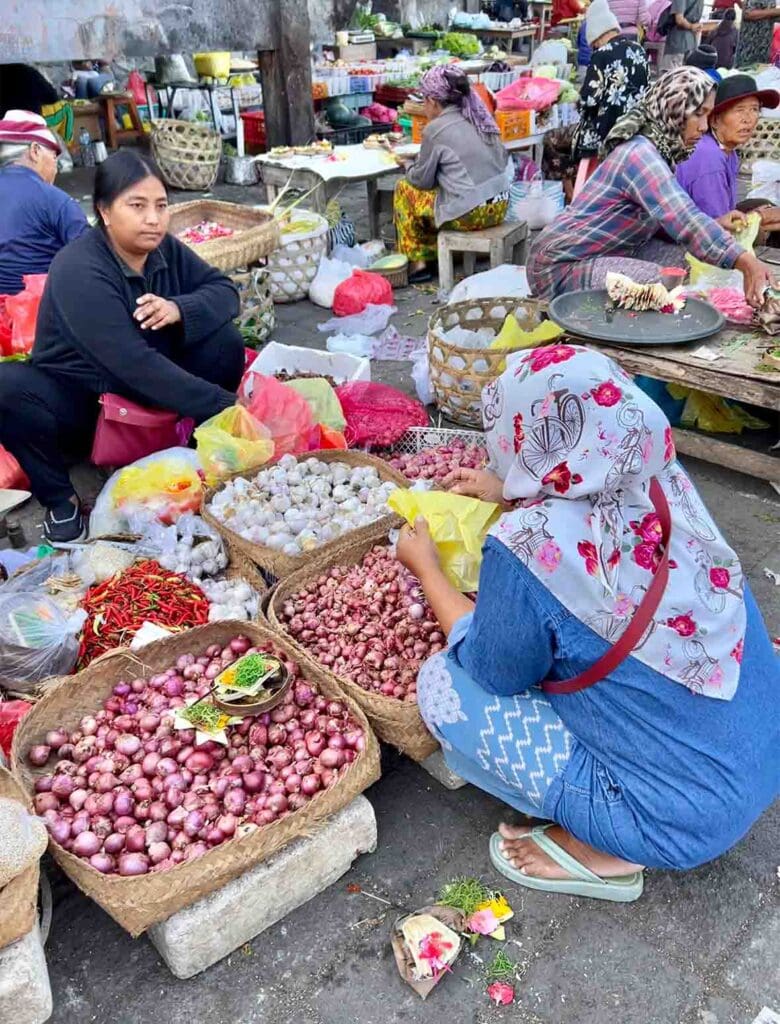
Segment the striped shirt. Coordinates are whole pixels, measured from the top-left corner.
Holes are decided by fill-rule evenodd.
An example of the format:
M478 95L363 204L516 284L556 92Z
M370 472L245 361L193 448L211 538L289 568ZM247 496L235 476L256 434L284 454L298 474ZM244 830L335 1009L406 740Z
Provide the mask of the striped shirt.
M648 139L641 135L617 146L595 172L575 201L538 236L532 247L527 270L533 293L538 297L548 299L564 291L587 287L593 260L603 257L637 258L637 250L655 236L660 228L672 239L702 261L719 267L732 268L743 251L728 233L698 208L677 182L671 169Z
M638 26L648 26L650 21L649 0L609 0L609 8L620 24L622 32L636 39Z

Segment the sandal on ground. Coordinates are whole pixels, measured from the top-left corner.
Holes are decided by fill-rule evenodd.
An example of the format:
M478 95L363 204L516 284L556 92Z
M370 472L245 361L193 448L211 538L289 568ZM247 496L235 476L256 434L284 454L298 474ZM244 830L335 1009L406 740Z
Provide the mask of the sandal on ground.
M427 283L433 280L432 272L426 267L410 273L408 279L410 285Z
M506 840L497 832L491 836L489 847L490 859L496 869L516 884L539 891L586 897L617 902L632 902L639 898L643 890L643 874L641 870L628 875L611 878L602 878L585 867L545 834L552 824L534 827L525 837L532 841L558 865L573 877L566 879L550 879L531 876L514 867L502 852L499 845Z

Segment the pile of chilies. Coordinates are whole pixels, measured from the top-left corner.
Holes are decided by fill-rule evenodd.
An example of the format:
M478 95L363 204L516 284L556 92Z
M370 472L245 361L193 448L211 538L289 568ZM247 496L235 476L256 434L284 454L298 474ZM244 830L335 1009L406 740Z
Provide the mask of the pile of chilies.
M438 483L453 471L461 467L479 469L486 464L488 457L484 448L476 444L468 444L460 437L448 443L427 448L413 454L399 453L383 456L393 468L401 472L410 480L428 479Z
M189 628L209 622L209 603L201 589L182 575L164 569L154 560L145 560L137 563L125 571L116 574L100 585L90 588L82 604L87 616L81 639L77 664L79 669L84 668L95 658L111 649L128 645L145 621L172 628Z
M45 820L54 841L102 873L129 876L162 871L196 858L233 837L241 827L266 826L301 808L343 776L365 745L364 732L341 701L325 699L303 676L299 666L269 642L253 647L249 639L239 635L223 647L214 643L202 655L183 654L171 668L150 678L118 683L99 711L82 718L75 732L57 728L46 735L45 743L29 748L29 763L40 768L57 758L52 771L35 780L35 809ZM281 657L294 680L282 703L268 713L243 719L240 724L227 727L228 747L211 740L196 746L196 731L173 728L175 710L208 692L216 675L242 655L260 650Z
M360 564L335 566L285 601L279 619L293 638L335 674L349 679L366 690L408 702L416 702L417 676L424 659L444 649L445 638L421 591L419 581L394 558L386 546L374 546L363 558Z

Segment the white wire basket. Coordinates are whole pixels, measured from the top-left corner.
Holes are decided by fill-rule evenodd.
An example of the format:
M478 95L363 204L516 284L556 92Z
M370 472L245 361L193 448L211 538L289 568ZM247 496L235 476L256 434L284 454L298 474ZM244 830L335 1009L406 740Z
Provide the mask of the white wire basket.
M487 452L487 446L486 435L480 431L465 429L455 429L430 426L430 427L410 427L393 446L386 451L391 454L414 454L436 446L445 445L457 440L462 440L466 445L473 444L482 447Z

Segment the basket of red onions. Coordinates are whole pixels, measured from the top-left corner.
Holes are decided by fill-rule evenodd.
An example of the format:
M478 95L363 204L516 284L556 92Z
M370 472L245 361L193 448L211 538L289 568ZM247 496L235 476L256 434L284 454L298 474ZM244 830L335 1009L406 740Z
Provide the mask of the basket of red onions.
M134 936L229 882L338 811L379 777L378 745L360 708L322 670L295 660L294 646L262 625L226 621L202 626L145 647L132 655L122 652L56 684L25 717L15 733L12 753L13 771L49 828L51 851L65 873ZM269 653L281 659L294 681L280 704L268 713L240 719L227 717L204 697L224 669L249 652Z
M410 481L427 480L436 488L452 472L459 468L483 469L489 460L485 433L471 430L430 427L410 427L388 451L376 453L394 469L401 473Z
M359 539L346 539L326 557L320 558L278 583L266 610L271 623L285 631L297 647L300 658L328 673L335 683L361 707L378 736L419 762L429 755L439 746L424 724L417 705L417 675L424 660L446 647L446 639L422 592L419 581L391 555L387 527L378 524Z

